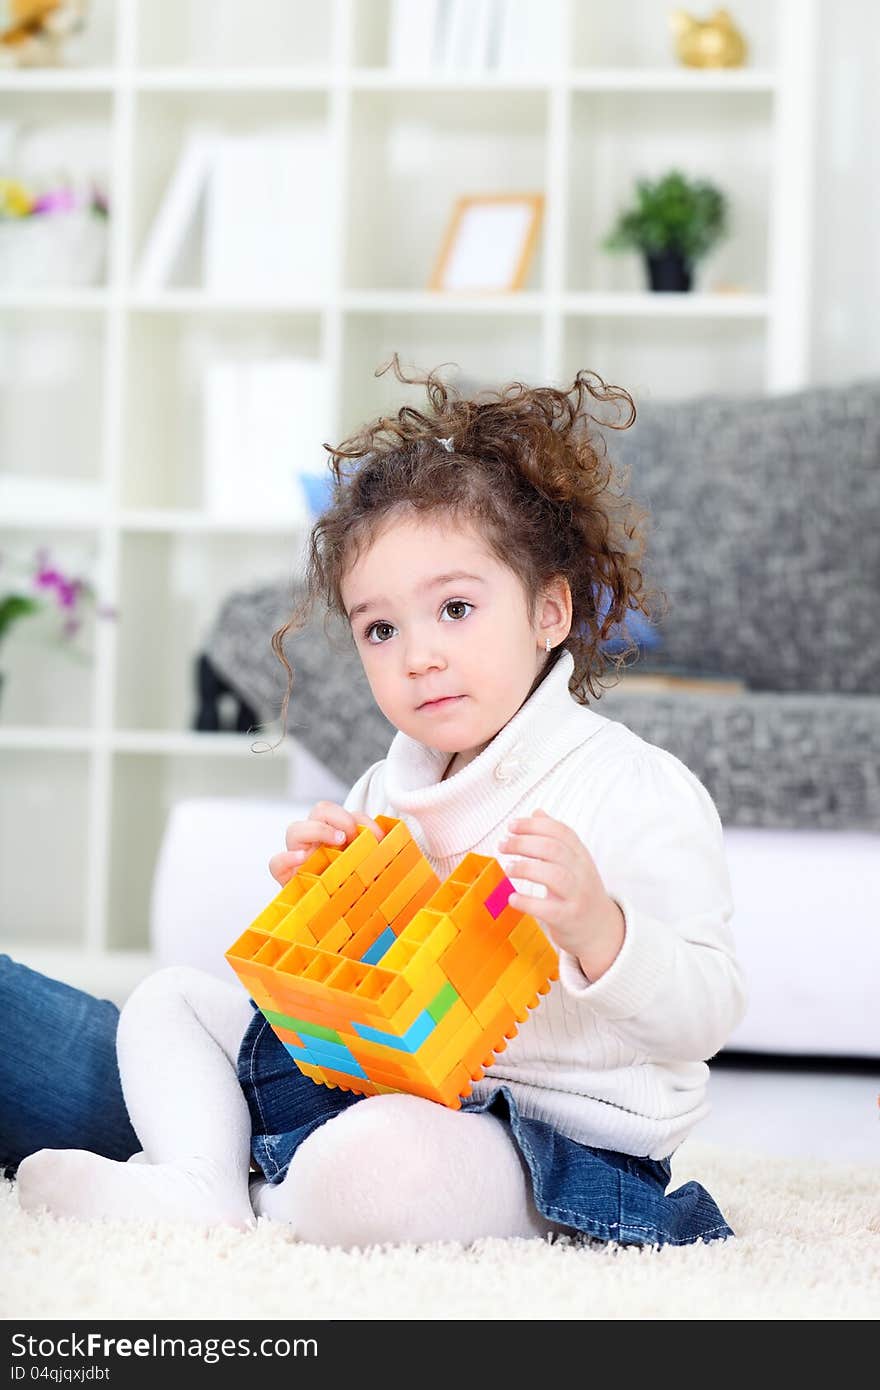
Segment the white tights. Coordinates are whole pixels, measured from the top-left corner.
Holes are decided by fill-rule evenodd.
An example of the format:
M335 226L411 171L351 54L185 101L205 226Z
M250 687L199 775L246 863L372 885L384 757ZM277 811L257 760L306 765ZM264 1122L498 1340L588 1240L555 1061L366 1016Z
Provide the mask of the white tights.
M120 1013L117 1047L124 1099L143 1150L138 1162L118 1163L81 1150L42 1150L22 1161L17 1174L21 1206L67 1216L152 1218L247 1228L261 1215L287 1224L300 1240L348 1248L373 1244L449 1240L469 1243L484 1236L534 1237L565 1229L546 1220L536 1209L525 1164L505 1125L493 1115L458 1111L406 1094L367 1097L320 1126L299 1147L282 1182L274 1185L250 1175L250 1115L236 1075L237 1050L254 1013L241 987L188 967L167 967L137 986Z

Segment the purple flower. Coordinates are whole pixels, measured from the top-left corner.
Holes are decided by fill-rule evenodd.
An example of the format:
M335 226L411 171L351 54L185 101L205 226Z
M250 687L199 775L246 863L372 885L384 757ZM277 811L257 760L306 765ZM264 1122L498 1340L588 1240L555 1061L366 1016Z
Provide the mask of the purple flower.
M97 603L94 588L88 580L80 577L68 577L53 563L48 548L44 547L37 551L31 573L32 590L40 597L25 597L19 580L11 593L0 593L0 639L11 623L27 615L36 614L54 603L61 612L62 621L58 634L64 642L73 646L75 638L83 626L82 610L86 601L91 601L97 618L114 618L118 615L112 606ZM7 557L0 553L0 568L7 563Z
M34 582L38 588L53 588L63 581L62 577L59 571L47 568L43 568L36 574Z
M58 604L62 609L71 610L75 608L81 593L88 593L88 586L79 578L68 579L58 570L47 565L45 551L41 554L42 566L35 577L34 582L37 588L54 590Z
M31 214L67 212L74 210L78 205L78 199L72 189L63 188L44 193L35 200L31 209Z

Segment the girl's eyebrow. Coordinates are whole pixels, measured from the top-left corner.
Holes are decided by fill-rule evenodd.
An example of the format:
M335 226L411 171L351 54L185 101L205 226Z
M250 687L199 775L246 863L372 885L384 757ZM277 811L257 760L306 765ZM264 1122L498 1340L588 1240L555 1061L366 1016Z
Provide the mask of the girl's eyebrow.
M422 592L453 580L466 579L482 583L486 582L483 577L462 571L455 571L436 576L421 583L417 588L416 592ZM353 607L348 614L349 620L352 623L355 617L374 608L388 605L391 601L383 596L363 601Z

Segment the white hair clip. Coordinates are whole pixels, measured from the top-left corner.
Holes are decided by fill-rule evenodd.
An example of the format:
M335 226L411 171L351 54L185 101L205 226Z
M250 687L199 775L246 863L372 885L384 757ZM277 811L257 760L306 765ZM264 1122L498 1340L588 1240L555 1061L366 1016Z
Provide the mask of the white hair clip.
M449 453L453 453L453 437L451 436L444 439L438 437L438 441Z

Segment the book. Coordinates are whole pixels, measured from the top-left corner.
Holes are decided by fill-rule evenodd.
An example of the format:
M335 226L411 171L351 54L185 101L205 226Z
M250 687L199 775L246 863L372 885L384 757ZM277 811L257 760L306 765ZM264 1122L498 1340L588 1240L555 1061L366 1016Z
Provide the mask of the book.
M265 509L271 512L275 498L282 515L291 515L302 521L307 515L307 499L300 482L300 475L326 469L328 456L321 445L330 435L330 382L325 363L312 359L286 357L251 363L249 380L250 459L249 470L264 492L263 503Z
M295 524L307 519L310 510L299 478L302 472L318 473L327 457L321 446L327 437L329 413L329 379L324 364L306 358L276 358L264 360L211 362L206 368L203 379L203 505L212 518L230 520L284 518Z
M544 70L557 63L562 56L562 36L561 11L557 0L515 0L505 0L497 67L503 71Z
M485 71L488 41L489 0L450 0L450 11L437 61L438 70L451 73Z
M394 70L403 73L431 71L436 61L436 46L441 10L441 0L398 0L392 0L389 22L388 47L388 66Z
M508 0L489 0L487 22L486 45L486 65L489 70L499 69L501 54L502 40L506 18Z
M211 168L216 137L214 133L204 128L196 128L189 131L184 141L140 260L136 280L138 290L142 293L153 292L172 282L188 236L192 230Z
M684 691L707 694L745 694L748 689L747 683L738 678L721 675L702 675L691 672L639 672L635 670L622 672L618 685L612 688L636 694L658 692L673 692Z
M204 258L204 289L216 295L238 295L271 298L300 294L312 297L328 287L330 270L326 211L333 195L327 127L318 121L291 130L272 128L248 135L222 136L215 143L205 207Z

